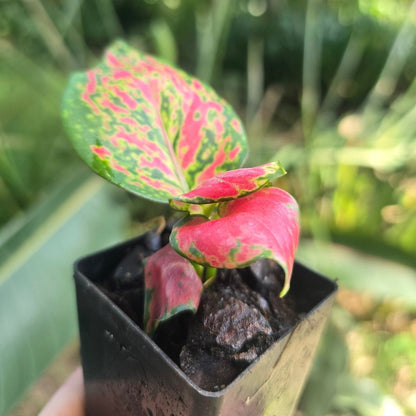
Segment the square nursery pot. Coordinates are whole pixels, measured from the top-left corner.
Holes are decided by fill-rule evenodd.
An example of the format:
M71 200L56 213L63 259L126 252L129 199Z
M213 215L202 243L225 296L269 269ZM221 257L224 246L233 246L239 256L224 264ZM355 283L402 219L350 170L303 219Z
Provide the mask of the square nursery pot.
M214 392L205 391L194 384L166 354L118 307L95 285L103 282L117 266L121 259L143 240L142 236L111 248L78 260L74 265L76 286L82 359L85 383L87 416L236 416L287 416L293 414L305 381L337 288L336 283L295 262L290 291L308 306L300 322L272 345L231 383L220 391Z

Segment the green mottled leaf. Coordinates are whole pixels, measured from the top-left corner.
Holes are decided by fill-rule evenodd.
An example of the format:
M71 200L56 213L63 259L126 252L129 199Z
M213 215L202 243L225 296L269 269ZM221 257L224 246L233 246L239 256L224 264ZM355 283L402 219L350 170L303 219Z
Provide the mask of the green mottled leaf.
M63 118L66 129L75 148L87 164L96 172L111 182L137 195L158 201L164 202L193 188L209 178L227 170L239 168L247 155L247 143L242 124L230 106L211 89L182 71L173 68L150 56L140 53L120 41L113 44L107 51L103 60L95 69L75 74L71 77L63 98Z

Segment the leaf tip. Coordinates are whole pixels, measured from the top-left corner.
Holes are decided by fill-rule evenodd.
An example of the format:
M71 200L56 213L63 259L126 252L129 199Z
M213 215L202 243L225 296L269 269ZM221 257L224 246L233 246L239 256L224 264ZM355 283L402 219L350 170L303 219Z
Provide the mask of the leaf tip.
M288 292L290 288L290 285L285 283L279 295L280 298L283 298Z

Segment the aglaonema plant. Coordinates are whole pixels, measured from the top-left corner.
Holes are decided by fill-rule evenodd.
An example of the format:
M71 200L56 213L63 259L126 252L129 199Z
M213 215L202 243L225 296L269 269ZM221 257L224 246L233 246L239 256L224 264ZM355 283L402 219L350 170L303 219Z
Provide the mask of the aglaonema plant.
M241 168L249 150L243 126L232 108L210 88L191 76L133 48L119 40L109 47L99 65L88 71L73 74L64 93L62 114L66 130L75 148L83 160L97 173L111 182L138 196L164 203L170 203L172 208L183 212L184 216L173 227L170 237L170 243L145 260L145 298L144 329L152 334L159 323L184 310L197 311L202 290L214 279L218 268L243 268L260 259L266 258L276 261L284 271L285 279L281 296L288 291L299 234L298 206L293 197L283 190L273 186L273 181L286 173L280 163L276 162L252 168Z

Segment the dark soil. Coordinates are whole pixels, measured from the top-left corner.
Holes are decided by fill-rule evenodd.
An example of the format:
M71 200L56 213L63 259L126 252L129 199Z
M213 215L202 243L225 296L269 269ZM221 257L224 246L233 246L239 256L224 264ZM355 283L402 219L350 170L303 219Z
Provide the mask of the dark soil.
M237 377L239 373L251 363L298 321L302 317L289 293L283 300L279 296L283 281L283 272L277 264L268 260L261 260L246 269L220 270L214 284L203 293L197 314L183 313L159 325L153 339L161 348L197 385L206 390L215 391L222 389ZM169 234L166 232L160 236L152 233L147 234L145 246L138 246L122 260L110 278L101 289L135 322L142 328L143 310L143 269L142 260L167 243Z

